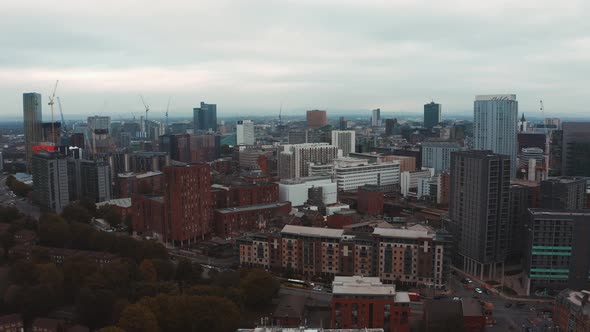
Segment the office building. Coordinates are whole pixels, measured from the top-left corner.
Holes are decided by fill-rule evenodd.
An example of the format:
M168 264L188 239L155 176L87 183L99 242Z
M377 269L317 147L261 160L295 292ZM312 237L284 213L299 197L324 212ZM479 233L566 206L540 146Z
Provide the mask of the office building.
M520 154L519 169L527 169L531 160L534 160L536 165L543 166L545 159L544 153L542 149L535 147L530 148L523 148Z
M562 163L561 167L562 175L569 176L590 176L590 122L564 122L562 125Z
M400 177L400 184L401 194L405 197L411 195L416 195L419 182L420 179L431 179L434 175L434 169L430 168L431 169L424 169L420 170L412 171L401 172Z
M490 150L494 153L510 156L511 164L511 178L515 177L517 165L517 150L518 146L517 141L518 103L514 94L506 95L477 95L474 102L474 150Z
M124 155L125 160L123 161L127 166L125 172L132 172L136 173L153 172L160 171L166 166L170 166L170 158L167 152L131 152Z
M555 325L555 331L573 331L577 332L590 331L590 291L586 290L577 291L572 289L565 289L556 296L555 301L552 320Z
M163 171L164 175L164 195L163 200L165 211L164 222L166 226L164 236L166 242L171 241L175 244L186 245L198 240L202 240L206 236L212 232L212 217L211 184L210 167L205 164L194 164L196 165L178 166L172 166L164 167Z
M376 109L372 110L371 122L371 126L374 127L380 127L381 125L380 109Z
M238 120L236 124L236 145L255 145L254 123L250 120Z
M386 128L385 133L388 137L389 136L395 135L395 130L397 125L398 127L397 120L398 119L386 119L385 122L385 126Z
M42 98L40 93L23 93L23 108L24 130L25 146L27 167L31 171L31 158L33 154L33 146L42 141Z
M315 176L313 177L305 177L290 179L282 179L279 183L279 201L290 201L293 206L295 207L304 205L309 199L309 189L314 188L322 188L322 203L325 205L333 204L337 202L337 187L336 183L332 181L331 176Z
M279 147L279 177L282 179L296 178L309 176L309 168L310 164L319 165L329 164L340 155L338 147L325 143L308 143L306 144L283 145Z
M348 128L348 122L344 117L340 117L339 120L339 129L342 130L347 130Z
M436 203L443 206L448 206L450 199L450 183L451 181L450 172L444 171L438 174L436 186L437 191L436 196Z
M111 169L108 163L109 162L84 160L80 162L80 178L75 179L76 182L80 181L81 194L79 197L87 198L97 203L107 201L113 198L111 177Z
M193 117L194 131L195 135L199 131L210 131L217 132L217 113L216 104L208 104L202 101L199 108L193 108Z
M451 154L451 179L449 215L456 240L458 244L458 256L457 265L461 266L463 270L484 280L493 279L500 271L501 266L504 262L508 252L508 244L510 232L509 226L510 190L510 160L508 156L480 150L476 151L455 152Z
M421 146L422 162L422 167L433 168L435 172L439 172L449 170L451 157L450 156L452 152L458 151L462 148L458 143L440 142L423 142Z
M543 150L544 153L547 148L547 136L543 133L518 133L517 137L518 143L518 151L522 151L522 149L527 148L538 148Z
M588 289L590 282L588 276L590 265L590 240L590 210L581 210L563 211L543 209L529 209L529 223L525 235L526 239L524 261L523 265L525 272L523 283L528 295L541 292L554 291L560 291L567 288L576 289Z
M347 157L350 152L355 152L355 131L351 130L333 130L331 134L332 136L332 142L331 140L332 145L337 146L341 150L343 155Z
M541 198L540 207L545 209L564 210L576 210L586 208L586 179L582 178L568 177L560 177L556 178L551 178L541 182Z
M337 275L332 283L333 295L331 302L332 318L332 329L381 328L387 332L410 332L409 316L411 311L409 293L396 291L395 286L383 284L376 278L370 278L359 276L346 277Z
M31 171L33 178L33 192L34 200L40 205L56 213L61 213L64 207L69 204L68 170L66 157L55 152L49 152L41 150L33 155L31 159Z
M509 251L508 255L512 258L518 261L524 254L524 245L523 236L526 232L526 225L528 224L529 214L528 208L538 208L540 203L540 188L539 184L535 182L517 181L513 181L510 186L510 221L511 239L509 243Z
M327 123L327 112L324 110L308 110L306 114L307 120L307 127L312 129L316 129L325 126Z
M430 129L438 125L441 121L441 105L433 102L429 103L424 105L424 127Z
M335 161L335 175L338 191L356 191L358 187L366 185L374 185L378 186L385 192L391 192L400 182L399 162L393 162L377 164L370 164L365 160L353 158L340 158Z

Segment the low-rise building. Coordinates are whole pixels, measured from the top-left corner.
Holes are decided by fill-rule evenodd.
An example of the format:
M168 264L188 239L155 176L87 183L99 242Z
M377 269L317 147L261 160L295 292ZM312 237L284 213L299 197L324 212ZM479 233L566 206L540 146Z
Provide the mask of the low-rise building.
M266 223L277 217L282 217L288 215L291 210L291 202L281 202L235 207L219 209L215 210L214 215L214 229L217 236L224 238L233 237L237 237L246 232L258 231L266 227Z
M451 250L448 233L442 231L436 232L426 226L416 225L405 228L379 227L379 223L374 223L371 232L365 232L328 228L286 225L279 235L260 237L257 244L252 236L240 237L240 260L242 264L267 269L271 267L270 256L264 257L264 250L260 249L260 243L268 239L264 248L276 247L279 238L281 252L279 258L275 255L275 259L280 259L280 269L309 277L320 275L330 277L337 275L360 275L378 277L385 283L394 283L398 282L411 287L423 286L437 288L444 288L450 275L449 271ZM253 257L254 252L257 256Z
M333 282L333 297L331 302L332 318L332 327L346 329L363 328L382 328L386 331L397 332L410 331L409 317L411 312L409 295L405 292L397 292L394 285L382 284L379 278L356 276L347 277L337 276Z
M553 321L560 331L568 331L577 332L590 331L590 291L585 290L577 291L570 289L565 289L559 293L555 299L555 302L553 310Z
M24 330L23 320L21 315L19 314L10 314L6 315L0 316L0 331L5 332L23 332Z
M335 174L338 191L356 191L358 187L369 184L381 187L383 191L390 192L400 183L400 164L396 161L387 163L375 164L369 164L367 160L351 158L340 158L335 161Z

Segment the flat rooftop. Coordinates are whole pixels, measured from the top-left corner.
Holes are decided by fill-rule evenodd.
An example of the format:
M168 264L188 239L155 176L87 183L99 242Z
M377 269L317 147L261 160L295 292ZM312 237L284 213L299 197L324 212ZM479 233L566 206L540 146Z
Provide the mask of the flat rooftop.
M254 205L240 207L236 207L217 209L215 211L223 214L228 213L240 212L253 211L272 208L282 207L287 205L291 203L289 202L276 202L278 203L273 203Z
M410 238L414 239L419 238L433 238L435 233L430 233L429 231L425 230L408 229L398 228L384 228L376 227L373 232L373 234L382 236L386 237L403 238Z
M353 277L336 276L332 284L333 288L333 295L361 295L384 296L395 296L396 294L394 285L386 285L380 282L379 277L373 277L351 276Z
M288 234L305 236L314 237L322 237L341 238L344 233L344 231L340 229L333 229L317 227L313 227L290 225L285 225L281 232L283 234Z

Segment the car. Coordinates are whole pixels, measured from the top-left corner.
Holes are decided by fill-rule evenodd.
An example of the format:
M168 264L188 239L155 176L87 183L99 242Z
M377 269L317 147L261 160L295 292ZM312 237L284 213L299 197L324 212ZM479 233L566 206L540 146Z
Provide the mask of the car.
M525 303L521 302L517 302L516 305L518 307L526 306L525 305Z
M480 288L478 287L474 289L475 292L479 294L483 294L483 290Z
M313 289L314 291L318 291L319 292L323 291L323 288L321 286L317 285L318 286L314 286Z
M452 300L457 301L461 300L461 298L459 297L453 297Z
M505 308L508 308L512 307L512 303L506 303L505 306Z

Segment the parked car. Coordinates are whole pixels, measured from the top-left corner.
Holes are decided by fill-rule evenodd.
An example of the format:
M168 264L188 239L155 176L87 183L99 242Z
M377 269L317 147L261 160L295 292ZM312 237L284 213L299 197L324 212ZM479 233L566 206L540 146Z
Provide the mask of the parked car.
M483 293L483 290L480 288L478 287L474 289L476 293L481 294Z

